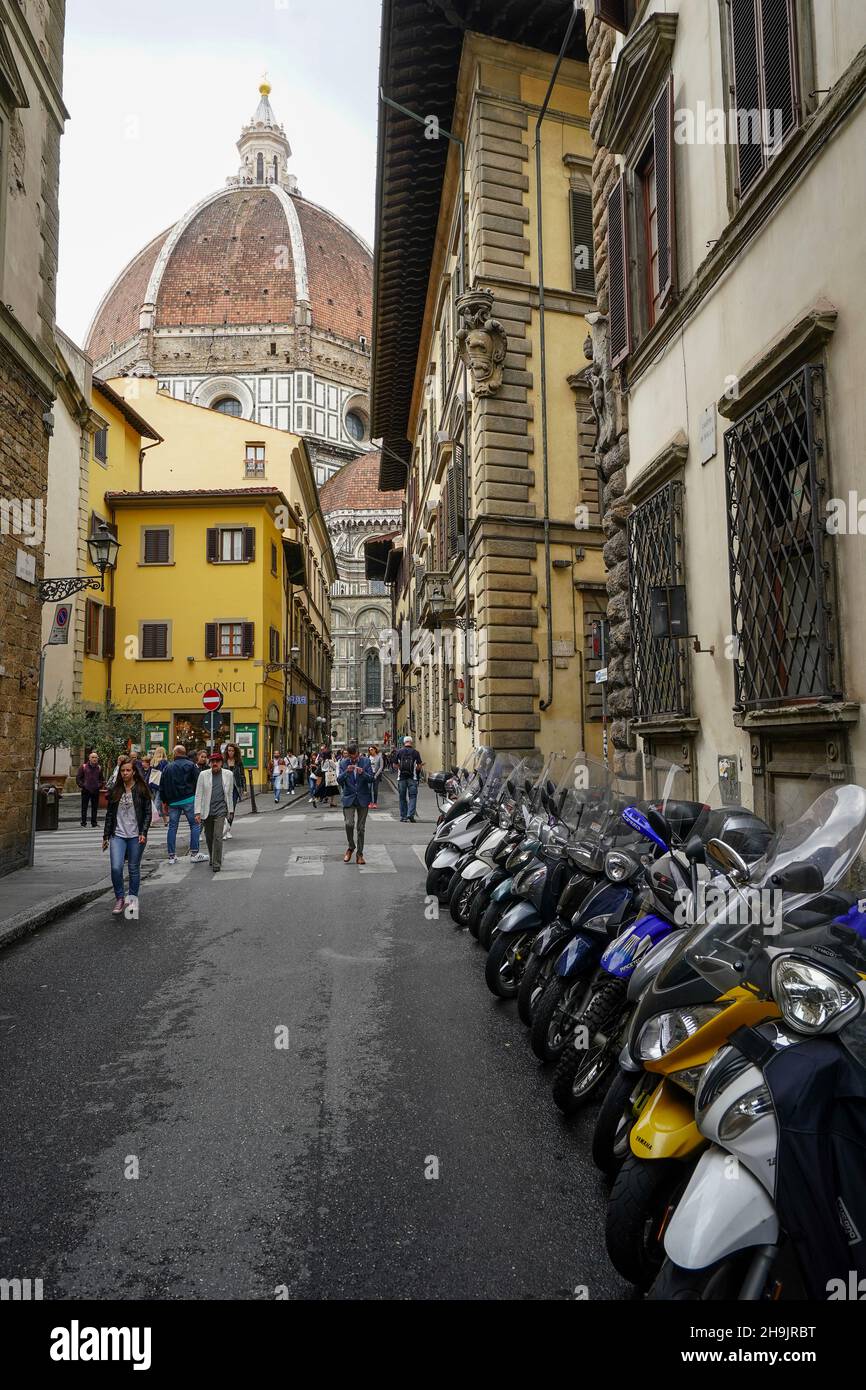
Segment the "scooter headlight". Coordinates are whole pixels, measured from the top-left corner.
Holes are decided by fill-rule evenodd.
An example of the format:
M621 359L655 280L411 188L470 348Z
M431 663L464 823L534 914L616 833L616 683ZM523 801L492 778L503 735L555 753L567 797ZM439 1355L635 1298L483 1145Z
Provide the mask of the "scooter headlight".
M770 1093L766 1085L760 1085L739 1098L724 1114L719 1125L719 1138L722 1143L729 1143L741 1136L750 1126L773 1109Z
M609 851L605 858L605 874L612 882L621 882L628 878L634 871L635 863L630 857L618 851Z
M637 1055L641 1061L657 1061L691 1037L727 1007L726 1003L697 1006L687 1010L675 1010L652 1016L644 1025L638 1038Z
M795 957L780 957L774 962L772 970L772 992L785 1020L800 1033L814 1034L825 1031L832 1022L835 1031L841 1024L856 1016L863 1007L862 996L844 981L822 968Z

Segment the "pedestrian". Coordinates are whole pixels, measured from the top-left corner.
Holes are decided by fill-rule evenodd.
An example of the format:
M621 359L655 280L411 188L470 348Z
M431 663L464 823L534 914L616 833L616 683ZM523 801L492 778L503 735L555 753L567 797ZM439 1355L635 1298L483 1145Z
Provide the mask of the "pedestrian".
M308 778L308 784L310 796L310 804L315 805L320 784L323 784L323 777L321 771L321 754L314 756L311 750L308 760L309 771Z
M322 763L322 769L324 776L324 782L322 792L323 798L327 800L329 809L335 809L334 799L339 792L338 774L339 763L328 748Z
M92 827L97 825L99 794L105 783L96 750L91 750L87 758L80 766L76 775L76 783L81 793L81 825L85 827L89 810L91 818L90 823Z
M246 773L239 747L234 742L226 742L224 750L225 767L232 775L233 780L232 801L227 817L223 833L224 838L232 838L232 832L231 828L238 802L246 797Z
M196 785L195 798L195 820L199 826L203 825L213 873L220 872L222 863L223 835L224 824L232 802L233 776L225 767L222 753L216 748L210 758L210 771L201 774Z
M152 817L152 799L146 783L136 768L133 758L125 755L118 764L118 776L109 797L103 829L103 850L109 849L111 878L115 894L115 904L111 915L119 916L123 912L129 920L137 920L139 913L140 866ZM124 863L128 863L129 893L124 892Z
M120 762L127 756L124 752L117 755L115 764L109 776L106 785L111 790L116 784L119 773Z
M176 864L176 835L181 816L185 817L190 827L189 859L192 863L206 862L207 856L200 852L200 826L195 822L194 811L195 788L200 774L198 766L187 756L185 747L180 744L173 749L173 760L165 769L160 780L160 794L164 816L168 823L166 842L169 865Z
M210 755L207 750L203 748L197 751L195 761L196 765L200 772L209 768Z
M284 783L285 771L285 765L284 760L281 754L277 754L274 759L271 770L271 777L275 804L279 804Z
M374 778L372 793L371 809L378 809L378 792L384 768L384 758L377 745L374 743L369 745L368 754Z
M287 757L288 770L288 778L287 776L289 794L293 796L298 772L298 757L293 753L289 753Z
M155 764L155 754L150 757L143 757L142 762L142 774L148 786L153 802L155 819L158 815L163 820L161 811L160 788L163 767L167 765L163 758L161 767Z
M357 848L356 863L363 866L366 862L363 854L366 822L372 794L374 777L369 758L359 755L357 742L350 741L347 746L347 752L338 765L338 782L342 792L342 803L348 846L344 856L344 863L350 863L355 852L357 835Z
M419 774L423 765L421 757L413 745L412 736L405 735L403 747L395 754L394 763L398 773L398 791L401 822L415 822Z

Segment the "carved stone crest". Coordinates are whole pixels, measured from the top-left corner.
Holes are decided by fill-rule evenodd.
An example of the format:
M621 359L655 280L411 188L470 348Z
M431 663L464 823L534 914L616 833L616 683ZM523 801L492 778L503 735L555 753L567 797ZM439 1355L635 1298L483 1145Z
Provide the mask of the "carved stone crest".
M502 385L503 369L508 343L507 336L502 324L491 315L494 297L492 292L482 289L471 289L457 298L457 308L464 325L457 334L459 352L467 365L472 379L474 395L480 397L495 394Z

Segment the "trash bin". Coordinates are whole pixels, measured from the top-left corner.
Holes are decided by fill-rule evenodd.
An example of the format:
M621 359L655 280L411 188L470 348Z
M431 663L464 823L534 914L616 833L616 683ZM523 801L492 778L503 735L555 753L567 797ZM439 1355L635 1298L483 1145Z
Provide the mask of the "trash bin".
M37 807L36 830L57 830L59 822L59 796L58 789L50 784L45 784L39 787L37 795Z

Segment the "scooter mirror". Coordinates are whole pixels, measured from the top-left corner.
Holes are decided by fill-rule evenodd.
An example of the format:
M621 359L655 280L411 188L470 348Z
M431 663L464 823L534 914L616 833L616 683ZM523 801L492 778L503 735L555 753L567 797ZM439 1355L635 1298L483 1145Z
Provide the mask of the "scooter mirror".
M721 839L714 837L707 842L706 852L722 869L731 878L747 884L750 880L750 870L748 865L738 852Z
M706 847L700 835L692 835L684 846L684 852L688 860L698 864L706 863Z
M561 812L568 794L568 787L563 787L560 792L558 804L558 810Z
M821 892L824 886L824 878L823 874L818 866L810 863L803 864L791 864L770 877L773 886L787 891L799 893Z
M646 810L646 818L649 824L655 833L665 844L668 848L672 844L673 838L672 830L666 818L658 811L655 808L651 807Z
M512 796L516 795L516 788L511 778L508 778L506 782L506 787L508 791Z
M545 790L548 797L552 797L555 791L555 786L553 782L548 779L546 782L546 786Z

